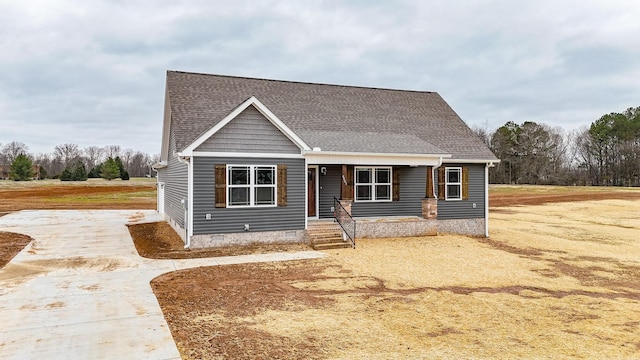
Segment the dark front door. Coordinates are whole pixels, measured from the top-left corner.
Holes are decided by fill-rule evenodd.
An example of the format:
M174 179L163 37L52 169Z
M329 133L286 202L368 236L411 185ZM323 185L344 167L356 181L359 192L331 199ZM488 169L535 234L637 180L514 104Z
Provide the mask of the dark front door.
M307 187L308 191L307 197L308 195L308 217L316 217L316 168L312 168L307 170L308 182Z

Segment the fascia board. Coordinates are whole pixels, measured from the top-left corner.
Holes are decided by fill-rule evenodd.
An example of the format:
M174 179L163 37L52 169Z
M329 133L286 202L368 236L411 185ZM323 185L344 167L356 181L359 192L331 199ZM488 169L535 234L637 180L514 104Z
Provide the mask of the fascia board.
M446 163L463 164L496 164L501 162L501 160L499 159L450 159L446 161Z

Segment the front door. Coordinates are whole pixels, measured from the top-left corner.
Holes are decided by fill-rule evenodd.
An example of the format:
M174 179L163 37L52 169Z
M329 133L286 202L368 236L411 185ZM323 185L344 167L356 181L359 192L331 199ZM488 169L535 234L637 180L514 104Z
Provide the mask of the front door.
M308 217L317 217L316 208L316 176L317 168L313 168L308 168L307 171L308 182L307 187L307 194L308 198L307 202L308 206Z

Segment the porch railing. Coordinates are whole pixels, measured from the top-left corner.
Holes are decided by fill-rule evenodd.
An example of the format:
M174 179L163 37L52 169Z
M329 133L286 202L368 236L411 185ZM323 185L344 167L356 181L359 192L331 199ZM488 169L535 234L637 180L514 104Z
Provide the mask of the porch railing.
M341 227L344 233L348 239L351 243L353 248L355 249L356 229L356 222L348 211L347 211L336 197L334 197L334 218L338 223Z

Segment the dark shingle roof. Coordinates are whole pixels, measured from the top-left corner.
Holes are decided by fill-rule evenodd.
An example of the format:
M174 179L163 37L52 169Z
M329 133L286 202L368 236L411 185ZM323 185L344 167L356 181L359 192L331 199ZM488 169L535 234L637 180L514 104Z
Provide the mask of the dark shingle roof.
M178 151L184 149L247 99L254 96L312 148L319 147L324 151L335 151L373 153L451 154L453 159L497 160L497 159L437 93L294 82L168 71L167 76L167 89L171 106L172 124Z

